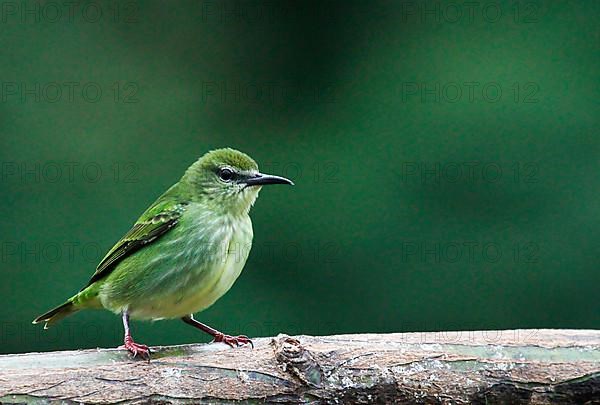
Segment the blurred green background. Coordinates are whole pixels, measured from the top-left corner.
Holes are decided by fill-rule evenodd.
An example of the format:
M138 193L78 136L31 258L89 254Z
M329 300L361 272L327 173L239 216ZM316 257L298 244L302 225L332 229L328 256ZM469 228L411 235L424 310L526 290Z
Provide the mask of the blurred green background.
M230 292L197 318L230 334L268 335L532 328L600 328L598 252L600 243L599 32L600 1L535 2L270 2L217 0L180 2L80 2L74 7L55 2L2 2L1 16L0 188L1 272L0 349L3 353L114 346L122 343L121 319L103 311L81 312L47 331L30 323L35 316L62 302L86 283L100 258L158 195L180 178L187 166L212 147L232 146L254 156L263 170L293 178L297 186L265 188L252 212L256 240L244 272ZM207 341L209 337L175 320L156 323L133 322L135 340L152 345Z

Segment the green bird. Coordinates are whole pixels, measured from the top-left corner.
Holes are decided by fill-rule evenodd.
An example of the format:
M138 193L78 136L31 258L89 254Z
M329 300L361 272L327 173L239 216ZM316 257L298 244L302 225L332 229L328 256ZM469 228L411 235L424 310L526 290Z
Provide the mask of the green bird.
M36 318L33 323L45 322L45 328L82 309L107 309L122 316L124 328L124 347L133 354L149 358L150 352L148 346L134 342L129 327L129 319L152 320L180 318L185 322L213 336L215 342L223 342L233 347L253 342L246 336L232 336L226 335L194 319L193 314L209 307L229 290L242 271L248 256L253 237L252 225L249 212L262 186L273 184L294 184L290 179L260 173L256 162L244 153L227 148L208 152L188 168L182 178L157 199L140 217L133 226L110 250L99 264L87 285L63 304Z

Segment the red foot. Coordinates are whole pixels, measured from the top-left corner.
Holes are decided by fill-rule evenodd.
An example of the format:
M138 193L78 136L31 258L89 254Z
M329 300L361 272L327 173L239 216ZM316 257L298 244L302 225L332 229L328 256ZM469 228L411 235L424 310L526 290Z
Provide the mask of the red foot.
M254 349L253 343L248 337L244 335L236 336L231 336L220 333L215 336L213 342L222 342L232 347L237 347L246 344L250 344Z
M150 360L150 350L148 346L141 344L135 343L131 337L126 337L124 343L124 348L128 350L131 354L132 353L134 358L139 355L142 358Z

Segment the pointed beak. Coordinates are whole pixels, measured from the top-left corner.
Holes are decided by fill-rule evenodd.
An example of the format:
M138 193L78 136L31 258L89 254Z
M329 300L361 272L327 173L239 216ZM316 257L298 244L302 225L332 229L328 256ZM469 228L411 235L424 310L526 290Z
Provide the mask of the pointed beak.
M242 181L248 186L260 186L274 184L280 184L295 185L292 181L286 178L274 175L271 175L259 173Z

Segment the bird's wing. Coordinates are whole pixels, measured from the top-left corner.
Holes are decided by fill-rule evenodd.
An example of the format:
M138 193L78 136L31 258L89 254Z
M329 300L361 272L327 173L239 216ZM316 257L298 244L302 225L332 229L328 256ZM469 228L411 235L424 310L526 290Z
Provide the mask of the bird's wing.
M111 273L119 262L141 248L151 243L177 225L185 209L186 203L176 203L172 201L161 201L159 200L146 211L136 222L133 226L114 246L106 255L102 260L88 283L82 290Z

